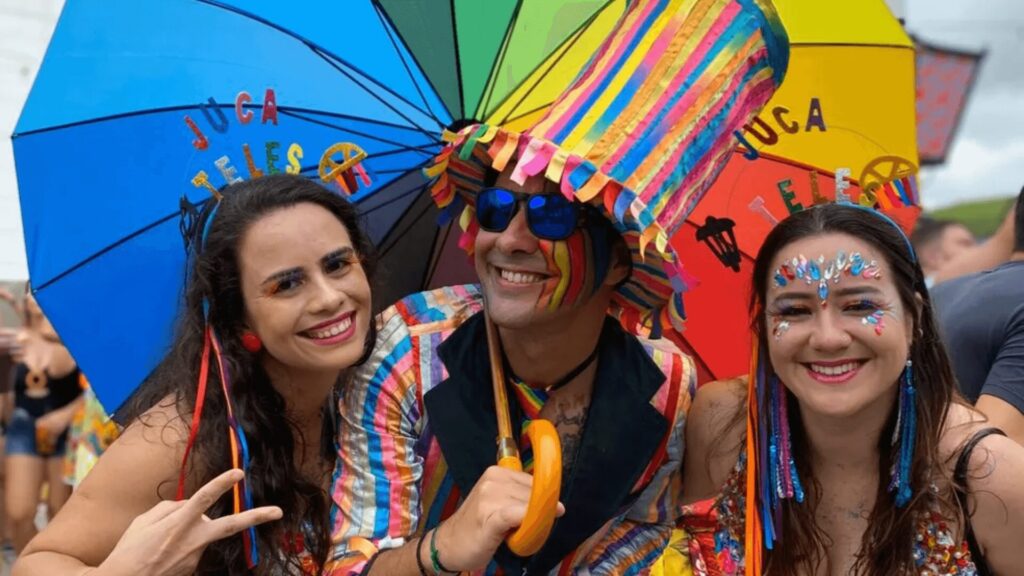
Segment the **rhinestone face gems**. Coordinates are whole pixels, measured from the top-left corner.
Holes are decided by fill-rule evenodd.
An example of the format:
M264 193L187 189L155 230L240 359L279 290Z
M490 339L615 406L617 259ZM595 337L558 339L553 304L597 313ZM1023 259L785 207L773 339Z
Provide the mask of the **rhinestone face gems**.
M866 326L873 326L876 335L881 335L885 327L884 320L887 310L883 309L879 309L862 319L862 323Z
M826 307L829 294L829 284L838 284L842 276L859 277L867 279L880 279L882 274L876 260L866 261L859 252L853 252L848 256L846 252L840 251L829 261L823 254L815 260L809 260L802 254L787 261L774 272L773 283L775 288L782 288L797 280L803 280L808 286L818 282L818 294L822 307Z
M775 340L780 340L785 333L790 329L790 322L776 318L774 319L775 325L772 332Z

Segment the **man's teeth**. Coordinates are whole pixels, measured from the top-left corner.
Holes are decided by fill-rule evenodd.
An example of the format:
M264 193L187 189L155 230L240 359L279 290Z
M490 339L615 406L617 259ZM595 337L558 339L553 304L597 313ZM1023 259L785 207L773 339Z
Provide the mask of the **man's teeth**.
M324 339L332 337L345 332L351 325L352 320L350 316L329 328L323 330L313 331L307 331L307 334L311 337L317 339Z
M508 282L518 284L526 284L538 282L542 280L543 276L537 274L520 272L515 272L503 269L500 272L502 279Z
M858 363L852 362L836 366L825 366L814 364L810 365L812 371L824 375L835 376L842 375L854 370L858 367Z

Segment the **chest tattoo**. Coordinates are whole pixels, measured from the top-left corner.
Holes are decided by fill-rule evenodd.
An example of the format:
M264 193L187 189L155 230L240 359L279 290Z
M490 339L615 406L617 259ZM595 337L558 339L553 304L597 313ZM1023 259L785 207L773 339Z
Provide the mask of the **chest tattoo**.
M575 465L586 423L589 404L589 398L584 395L575 395L564 398L553 398L555 405L551 418L559 434L562 451L563 470L571 471Z

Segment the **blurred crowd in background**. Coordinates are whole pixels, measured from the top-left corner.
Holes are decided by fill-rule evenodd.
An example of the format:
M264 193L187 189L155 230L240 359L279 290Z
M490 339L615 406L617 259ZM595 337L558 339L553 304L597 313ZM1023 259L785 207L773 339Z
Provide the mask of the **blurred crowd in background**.
M18 553L36 533L59 509L102 452L117 437L117 427L104 411L58 335L25 286L11 288L0 287L0 306L4 307L0 329L0 423L3 464L0 468L0 531L4 564L9 567Z

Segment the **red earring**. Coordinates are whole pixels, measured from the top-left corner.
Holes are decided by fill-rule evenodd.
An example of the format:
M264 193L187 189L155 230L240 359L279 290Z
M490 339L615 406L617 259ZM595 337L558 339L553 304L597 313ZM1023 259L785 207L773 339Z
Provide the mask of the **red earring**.
M254 332L246 330L242 333L241 338L242 347L251 353L258 353L262 348L262 343L259 337Z

